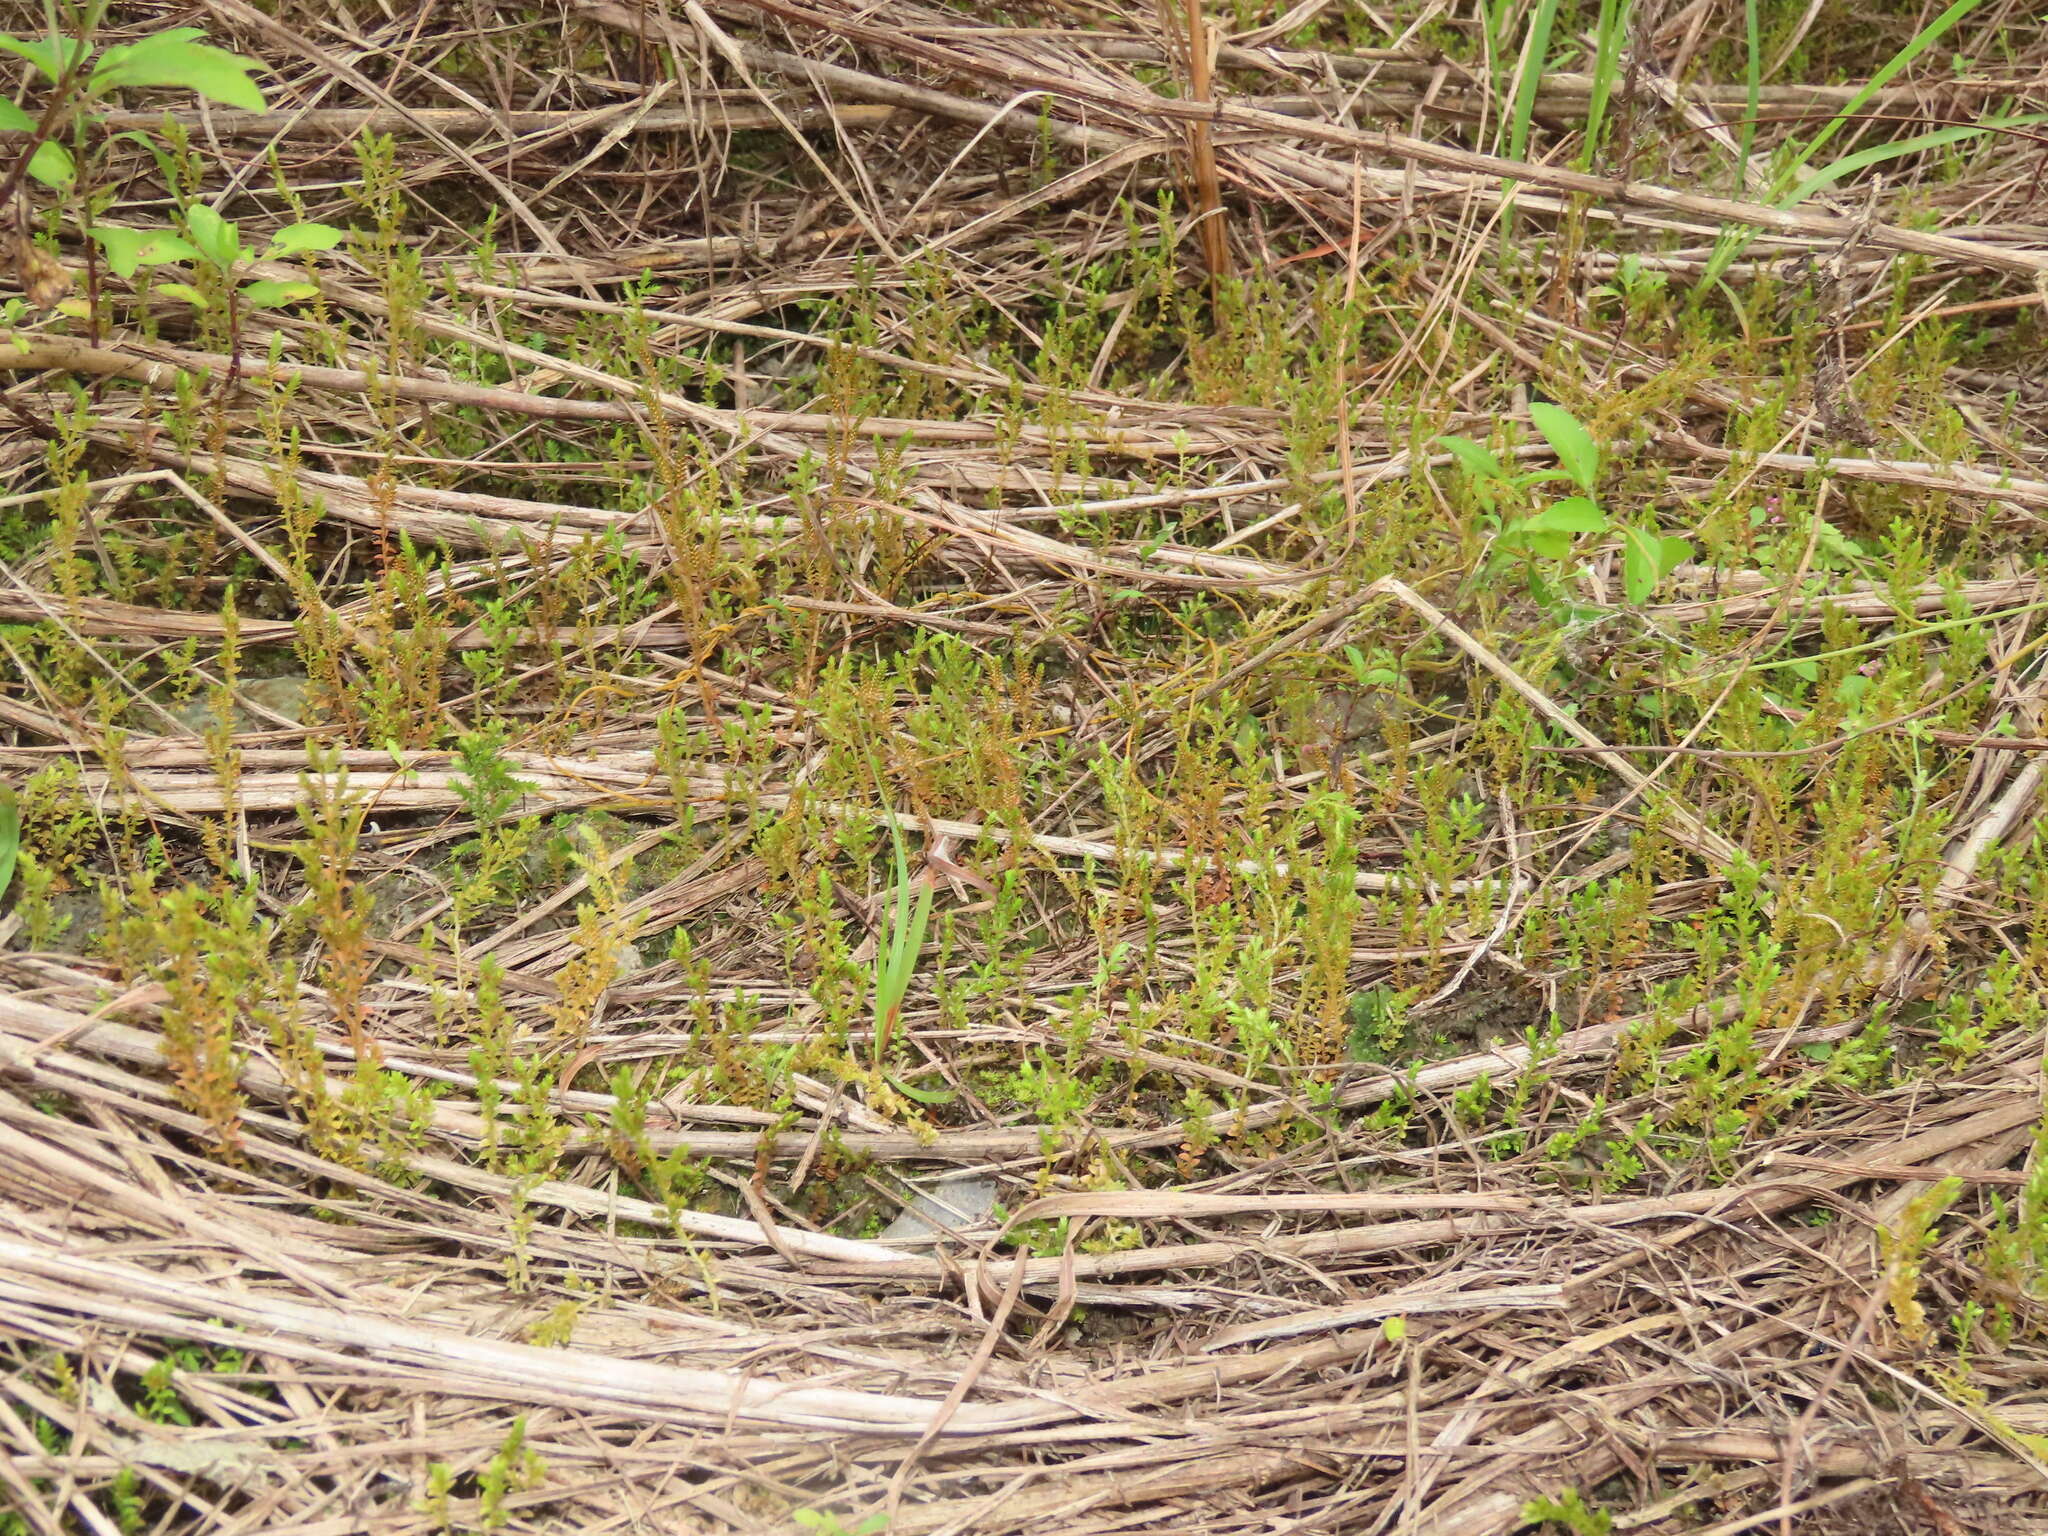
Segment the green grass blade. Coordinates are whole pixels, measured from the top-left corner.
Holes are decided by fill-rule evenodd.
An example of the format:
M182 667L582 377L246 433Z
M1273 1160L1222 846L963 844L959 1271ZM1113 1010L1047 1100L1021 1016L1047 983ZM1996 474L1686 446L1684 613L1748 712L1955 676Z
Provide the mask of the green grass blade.
M1809 163L1843 126L1854 119L1874 96L1979 5L1982 0L1955 0L1885 63L1843 108L1799 150L1793 166ZM1754 239L1755 230L1738 225L1724 231L1694 292L1705 295ZM1857 161L1857 156L1871 152L1862 150L1809 175L1774 200L1775 207L1788 208L1872 160ZM1754 132L1759 84L1751 89L1744 134Z
M1761 43L1757 0L1744 0L1746 56L1745 73L1745 109L1739 137L1736 195L1741 196L1746 188L1760 109L1761 77Z
M0 785L0 897L4 897L11 884L17 861L20 837L19 817L14 791L11 786Z
M1539 0L1531 18L1518 67L1510 127L1509 158L1520 160L1525 155L1537 92L1547 57L1559 0Z
M874 1017L876 1069L880 1070L903 1001L906 996L926 937L935 894L929 880L913 880L907 840L898 822L887 814L887 793L878 764L870 757L870 767L890 830L895 880L886 933L878 944L874 961L872 1009Z
M2026 127L2048 122L2048 112L2015 117L1992 119L1976 124L1955 125L1905 139L1867 147L1840 158L1800 183L1786 200L1786 206L1793 206L1846 176L1873 164L2006 129Z
M1619 67L1619 57L1622 41L1626 34L1630 11L1630 0L1602 0L1596 26L1592 85L1585 131L1585 141L1579 158L1581 168L1589 167L1597 154Z
M1799 160L1810 161L1847 122L1854 120L1872 98L1894 78L1980 4L1982 0L1954 0L1944 11L1903 46L1800 151Z

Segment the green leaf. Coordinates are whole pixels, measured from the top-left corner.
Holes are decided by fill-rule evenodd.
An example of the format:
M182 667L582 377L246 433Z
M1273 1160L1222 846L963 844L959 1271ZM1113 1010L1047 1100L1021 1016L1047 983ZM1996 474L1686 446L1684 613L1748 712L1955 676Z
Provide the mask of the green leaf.
M1624 531L1624 589L1629 603L1638 605L1644 602L1654 590L1656 580L1654 536L1630 527Z
M272 309L317 296L320 291L316 285L303 282L282 282L270 280L257 280L244 285L240 291L245 302L259 309Z
M1585 497L1564 498L1523 521L1518 527L1527 531L1551 531L1574 534L1603 532L1608 526L1608 518L1595 502Z
M1391 687L1399 682L1400 674L1395 666L1388 664L1390 659L1385 652L1376 649L1371 660L1356 645L1346 645L1343 652L1354 680L1360 688Z
M28 113L16 104L4 97L0 97L0 131L32 131L35 123Z
M1464 469L1475 478L1483 480L1507 480L1507 474L1495 456L1482 445L1464 437L1446 434L1435 440L1453 455Z
M951 1090L942 1088L934 1089L917 1088L896 1077L890 1076L887 1081L898 1091L918 1103L929 1106L937 1106L952 1103L958 1096Z
M346 236L346 231L322 223L300 223L285 227L276 233L265 253L267 257L289 256L311 251L324 251L334 249Z
M242 253L237 225L224 219L213 207L196 203L187 212L187 224L194 243L207 260L224 269L232 267L241 259Z
M199 253L187 242L169 230L139 230L116 226L96 226L88 232L101 245L110 269L123 278L130 278L140 266L198 259Z
M1633 528L1624 529L1624 589L1629 602L1638 605L1646 601L1666 575L1693 552L1686 540L1659 536L1655 531Z
M69 151L63 145L47 141L38 146L31 158L28 167L28 174L44 185L56 189L67 187L75 180L75 163Z
M179 299L201 309L210 308L211 301L202 293L191 285L180 282L154 284L154 291L169 297Z
M1390 1343L1399 1344L1407 1337L1408 1326L1405 1316L1393 1315L1384 1319L1381 1326L1383 1337Z
M1867 552L1859 544L1830 523L1823 520L1820 524L1815 542L1817 550L1823 555L1847 567L1853 567L1865 557Z
M173 33L107 49L91 78L95 95L126 87L167 87L187 89L228 106L258 112L267 110L265 98L249 77L253 62L226 50L194 42Z
M11 883L16 865L20 839L19 816L13 787L0 784L0 897L4 897Z
M1529 528L1529 519L1512 526L1501 535L1500 544L1507 549L1525 549L1544 558L1558 560L1568 558L1572 549L1571 535L1553 530L1535 529Z
M66 63L75 58L81 60L90 54L89 46L75 44L71 39L54 37L34 40L19 39L7 34L0 34L0 49L13 53L27 60L52 83L56 83L62 76ZM83 51L73 51L82 47Z
M1532 421L1557 454L1562 466L1575 482L1588 492L1593 490L1598 475L1599 453L1597 446L1582 424L1567 411L1547 402L1536 402L1529 407Z
M140 132L131 131L113 135L108 142L129 141L152 156L165 180L174 182L181 173L177 162L157 140Z

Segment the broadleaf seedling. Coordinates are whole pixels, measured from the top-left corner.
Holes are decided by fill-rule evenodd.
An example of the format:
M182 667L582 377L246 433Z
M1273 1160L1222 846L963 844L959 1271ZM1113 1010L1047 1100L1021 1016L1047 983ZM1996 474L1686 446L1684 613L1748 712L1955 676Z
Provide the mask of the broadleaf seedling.
M1521 555L1532 594L1548 608L1560 601L1550 579L1537 567L1537 560L1559 562L1570 559L1577 537L1607 533L1616 525L1596 497L1602 453L1585 425L1565 409L1546 401L1530 405L1531 420L1556 455L1557 466L1511 474L1492 451L1471 439L1447 434L1437 439L1472 479L1474 491L1495 525L1494 547L1499 557ZM1662 579L1693 553L1689 541L1660 535L1654 529L1622 526L1623 591L1631 605L1646 602ZM1539 484L1561 478L1571 481L1582 494L1565 497L1521 517L1508 517L1499 510L1503 496L1511 503Z
M90 0L74 9L67 31L51 8L49 31L39 39L0 33L0 50L23 58L50 88L38 115L15 101L0 98L0 131L26 134L27 142L0 176L0 203L12 196L25 177L61 194L74 189L91 144L87 130L100 124L120 92L135 89L178 88L238 111L265 112L269 104L251 76L259 61L204 43L199 28L174 27L98 50L93 38L107 12L106 0ZM236 226L211 208L194 204L184 212L184 230L97 225L87 231L113 272L126 279L144 268L183 262L215 268L223 277L215 293L205 285L176 281L154 284L157 292L204 309L226 303L233 332L237 308L271 309L316 295L311 283L263 279L235 286L235 269L259 255L243 247ZM15 260L38 307L83 314L83 302L64 297L71 281L60 265L29 248ZM260 258L283 259L333 249L346 233L325 224L299 222L275 233Z

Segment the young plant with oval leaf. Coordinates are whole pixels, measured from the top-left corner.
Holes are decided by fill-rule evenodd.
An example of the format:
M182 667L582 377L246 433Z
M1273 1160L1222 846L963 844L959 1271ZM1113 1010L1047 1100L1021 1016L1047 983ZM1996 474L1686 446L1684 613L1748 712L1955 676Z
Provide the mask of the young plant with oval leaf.
M80 178L95 148L93 133L121 92L136 89L181 89L226 107L263 113L268 102L251 77L257 61L204 42L200 28L174 27L137 40L98 48L93 39L108 11L107 0L86 0L62 16L51 7L47 32L40 38L0 33L0 49L28 61L30 86L42 81L48 90L36 114L20 103L0 97L0 132L19 144L0 177L0 206L5 206L28 180L65 199L79 198L89 224L95 198ZM251 261L289 258L334 249L346 232L324 224L300 223L281 228L261 249L245 248L235 224L201 203L182 208L179 227L131 227L93 222L87 232L114 273L127 280L143 269L179 263L192 265L194 280L155 283L155 291L205 309L225 305L232 318L241 307L272 308L313 296L318 290L311 282L265 279L238 281L238 272ZM24 232L14 238L11 255L33 308L83 314L82 302L69 298L70 274Z
M1579 537L1619 530L1623 543L1623 586L1629 603L1645 603L1666 575L1693 552L1689 541L1660 534L1656 529L1616 523L1596 499L1602 453L1588 429L1567 410L1545 401L1530 406L1531 419L1557 457L1557 466L1512 474L1491 450L1471 439L1446 433L1437 439L1466 471L1494 529L1492 567L1509 558L1521 559L1532 594L1546 607L1560 606L1563 600L1541 563L1570 560ZM1561 479L1574 483L1580 492L1518 517L1511 512L1535 486Z
M168 233L95 227L92 233L106 253L109 267L122 277L131 277L139 267L183 260L201 268L206 280L201 286L179 280L154 284L155 291L203 309L225 304L232 310L241 304L265 310L314 296L320 290L311 282L262 279L237 283L239 270L254 260L272 260L332 249L344 239L346 231L321 223L298 223L279 229L259 252L243 246L238 225L205 204L194 204L183 211L187 238Z
M199 28L171 28L134 42L96 49L91 39L107 12L107 0L92 0L75 8L68 27L53 25L42 38L23 38L0 32L0 48L27 61L51 88L37 118L18 103L0 99L0 130L29 135L0 183L0 204L12 196L25 175L60 193L75 186L85 132L97 119L94 108L105 107L124 89L156 87L186 89L230 107L259 112L268 109L263 94L249 77L255 62L200 41L204 34Z

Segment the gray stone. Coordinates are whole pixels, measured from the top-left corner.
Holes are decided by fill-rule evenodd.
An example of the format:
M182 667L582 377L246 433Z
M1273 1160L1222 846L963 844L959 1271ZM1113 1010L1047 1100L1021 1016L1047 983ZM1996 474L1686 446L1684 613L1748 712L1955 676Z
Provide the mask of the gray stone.
M996 1203L997 1185L993 1180L971 1176L938 1181L914 1192L913 1201L878 1235L882 1240L901 1239L932 1241L946 1236L948 1228L965 1233L988 1225Z

